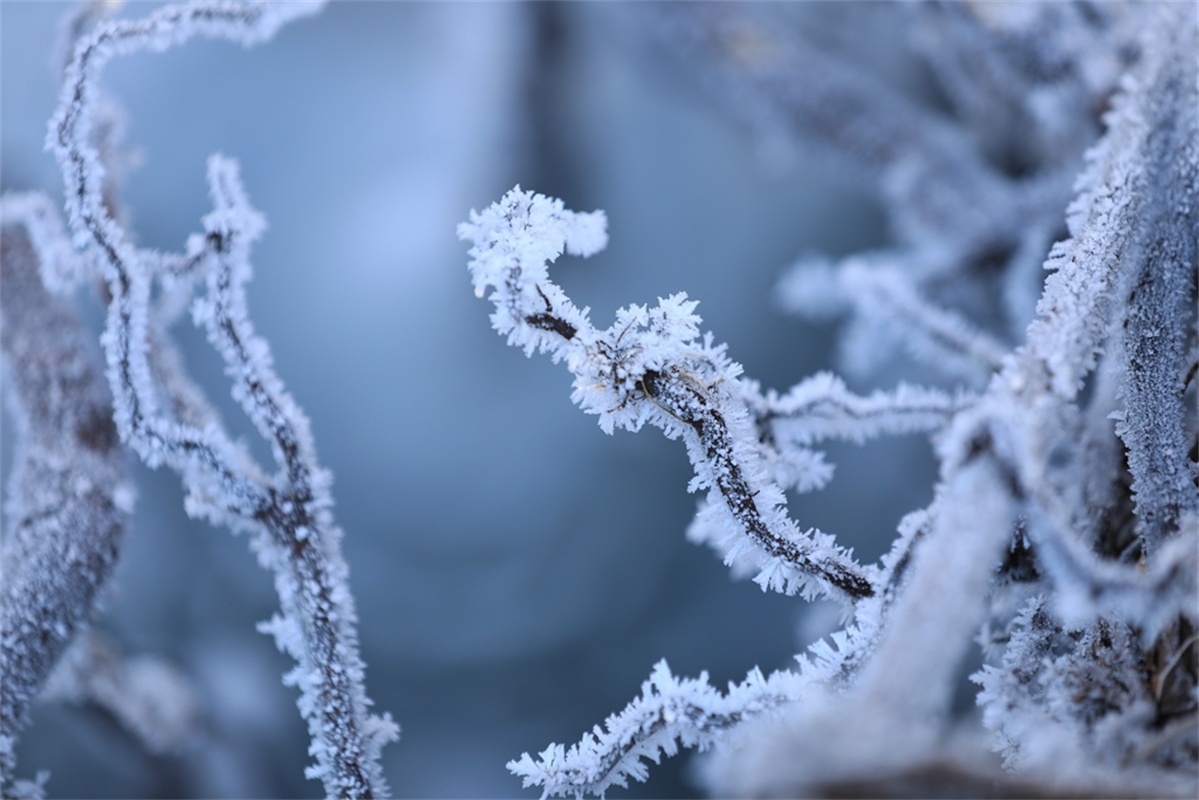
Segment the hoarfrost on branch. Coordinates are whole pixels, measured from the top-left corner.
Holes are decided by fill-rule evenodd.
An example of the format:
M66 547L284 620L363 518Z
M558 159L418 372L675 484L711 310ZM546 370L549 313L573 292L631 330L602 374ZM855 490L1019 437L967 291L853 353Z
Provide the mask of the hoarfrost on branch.
M247 312L244 286L250 275L249 248L266 227L260 214L249 205L236 162L219 154L209 158L208 179L213 209L179 255L138 249L121 222L116 187L107 175L106 158L112 157L115 106L103 93L99 77L110 59L141 51L160 52L196 37L225 39L247 46L269 40L284 23L319 10L319 2L272 3L201 0L161 8L140 19L100 21L101 14L83 13L74 18L77 41L65 71L60 105L50 124L48 145L60 165L66 190L66 228L43 200L24 201L35 208L5 226L6 252L11 228L23 221L27 229L18 264L42 264L48 286L67 291L89 274L102 278L107 294L107 323L102 337L112 408L90 411L91 448L121 453L116 436L103 437L115 419L115 433L151 467L167 466L179 473L187 490L186 510L225 527L250 531L260 563L273 572L282 612L261 626L298 664L283 680L300 691L298 706L308 725L313 763L306 776L321 781L328 797L363 798L388 794L379 762L379 749L399 733L389 716L369 715L347 567L340 553L341 532L331 517L330 479L317 462L308 422L274 371L267 343L256 335ZM78 598L51 623L9 595L22 587L8 578L23 572L6 568L3 730L0 787L8 795L12 764L11 746L25 706L63 648L47 647L34 623L64 642L88 614L90 598ZM264 470L232 439L200 390L189 380L166 327L190 303L194 320L223 359L237 402L272 448L277 471ZM84 562L89 574L74 584L96 588L114 557L119 520L112 498L128 497L109 477L93 479L96 509L73 512L70 490L57 501L79 520L50 517L40 524L96 539L97 556ZM75 431L69 419L31 425L35 457L59 446L36 438L40 429ZM9 330L27 322L26 338L37 337L39 319L28 320L5 305L6 352ZM45 367L19 349L9 358L18 377ZM32 280L27 273L9 281L6 255L5 301ZM122 706L132 727L138 728L135 693ZM51 493L18 484L17 494L51 499ZM56 341L47 339L41 360L55 359ZM103 673L98 663L73 670L81 676ZM11 558L24 571L37 563L17 554ZM6 217L13 212L21 198L5 198ZM6 539L6 560L23 538ZM41 790L16 782L11 792ZM80 391L93 395L100 391L85 385Z
M516 187L460 225L475 293L492 304L491 322L508 343L563 364L573 377L572 401L608 434L651 427L684 444L701 501L686 538L713 547L735 576L749 576L764 590L839 603L843 626L798 654L796 667L765 674L755 667L723 691L657 663L635 699L577 741L511 760L508 770L548 796L602 795L684 747L706 751L698 775L715 795L1196 796L1199 761L1199 446L1197 442L1199 211L1199 35L1194 4L1102 2L994 4L928 1L871 8L901 28L938 89L939 110L860 67L804 4L663 3L630 8L629 18L762 137L820 147L879 197L891 228L887 245L837 258L802 256L779 278L777 300L789 313L842 324L838 367L777 391L748 376L684 292L618 309L603 328L550 275L560 256L592 257L608 245L607 217ZM174 48L198 36L256 46L321 3L195 0L112 21L105 2L82 4L64 23L61 97L46 140L65 181L65 219L43 194L6 194L0 202L3 375L17 442L7 494L0 595L0 796L40 796L52 782L16 778L16 743L38 696L100 705L155 752L180 747L194 728L198 699L180 673L161 661L131 656L89 625L117 559L135 495L124 472L124 448L181 476L187 513L250 535L252 548L274 578L281 611L258 627L297 662L283 681L297 690L314 763L306 772L331 797L385 796L379 750L399 732L387 714L372 716L328 474L318 462L309 423L279 376L246 307L252 245L266 232L233 159L216 153L207 162L211 210L178 253L143 249L125 220L119 185L121 111L100 80L113 58ZM821 490L834 476L822 444L912 434L929 436L941 468L928 505L905 514L878 563L864 563L833 534L808 525L786 496ZM170 327L187 310L220 358L240 408L269 446L274 463L263 466L229 432L174 345ZM98 351L67 297L91 282L108 310ZM976 715L952 708L972 645L981 648ZM894 387L857 392L852 385L906 371ZM865 7L840 5L851 24Z
M654 9L663 40L753 120L822 142L876 183L890 210L897 245L843 259L804 258L780 284L785 306L813 316L847 315L844 364L857 375L879 365L891 340L959 386L954 392L906 385L860 398L834 375L819 374L782 393L762 390L707 332L685 293L617 310L614 325L599 330L550 278L547 266L562 254L589 255L602 244L603 213L572 213L559 201L517 188L461 226L476 292L494 303L493 325L510 343L564 362L574 376L573 400L608 432L651 425L684 442L696 474L688 489L708 491L687 536L715 546L736 573L751 573L764 589L839 599L852 616L848 626L800 657L798 670L751 676L722 695L701 679L678 680L660 663L636 700L568 749L558 744L508 763L512 772L551 796L599 795L648 774L642 759L721 743L703 767L709 789L721 795L885 793L938 775L965 793L998 784L1015 793L1194 794L1199 756L1196 549L1199 544L1196 438L1196 270L1199 265L1199 114L1194 7L1183 4L990 6L926 3L905 10L961 123L953 126L843 64L773 5L678 4ZM856 440L910 432L931 433L942 468L931 505L905 517L891 551L878 565L860 564L827 533L803 529L786 512L783 489L818 490L832 473L813 445L829 437ZM989 663L976 675L983 723L1015 775L1002 776L969 747L947 757L939 751L955 724L950 703L958 669L973 638L982 644ZM1111 103L1066 209L1072 178L1057 165L1091 141L1091 107ZM943 47L931 38L948 29L955 33ZM1006 106L1020 126L994 115Z

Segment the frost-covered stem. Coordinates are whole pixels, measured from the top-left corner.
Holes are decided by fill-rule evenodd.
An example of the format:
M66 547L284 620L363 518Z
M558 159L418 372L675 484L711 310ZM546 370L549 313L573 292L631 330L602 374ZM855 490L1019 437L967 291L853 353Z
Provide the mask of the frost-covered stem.
M684 294L661 299L655 309L633 306L618 310L615 324L601 332L590 323L587 309L578 309L548 275L548 263L565 251L588 256L607 244L603 213L580 214L565 209L561 202L517 188L458 228L460 237L472 241L470 269L478 296L491 289L494 328L529 354L537 349L565 362L576 378L573 398L586 412L598 414L601 427L610 434L617 426L637 431L648 421L672 438L683 437L696 474L690 489L708 489L708 519L723 531L714 540L728 551L727 562L747 552L760 570L759 584L788 593L821 591L851 603L874 593L873 575L823 533L802 530L785 514L783 490L765 478L744 395L750 389L737 382L740 370L708 336L699 341L699 318ZM723 544L729 537L740 541L729 548Z
M945 359L963 363L957 369L968 375L983 374L984 378L998 369L1004 356L1009 352L1010 348L975 326L959 314L934 305L919 296L911 281L892 267L869 268L851 261L845 266L842 278L850 292L859 296L866 307L864 313L878 314L890 321L906 335L904 339L917 356L933 364Z
M510 771L523 778L523 786L542 786L544 796L602 796L611 785L626 786L628 776L643 782L647 775L644 757L657 763L663 754L670 757L677 752L677 743L702 750L711 745L720 735L749 717L763 714L794 700L799 682L795 675L781 671L766 678L756 669L740 684L731 684L723 695L709 684L706 672L697 679L678 679L672 675L665 661L660 661L642 688L642 694L625 708L569 749L553 743L534 760L527 752L507 765Z
M789 535L786 530L777 530L767 523L755 500L757 492L750 484L741 465L735 457L734 442L724 415L703 389L682 375L650 369L641 380L647 398L671 415L691 428L713 475L714 484L729 511L746 536L771 556L782 561L855 599L871 596L874 592L873 582L856 562L838 552L821 551L814 542Z
M194 36L226 39L248 46L266 41L287 21L318 11L321 3L308 0L274 3L245 0L197 0L165 7L141 19L110 22L100 25L77 42L72 59L66 67L60 105L50 124L49 147L54 151L64 175L68 214L73 230L89 229L91 237L80 236L80 244L92 237L109 261L115 259L117 250L128 246L120 228L113 223L102 203L106 168L91 137L101 99L99 76L110 58L142 51L159 52L182 44Z
M1011 347L967 319L962 313L931 302L921 289L921 279L934 284L948 266L939 265L930 271L927 263L945 261L944 253L935 255L919 250L885 251L848 257L834 267L818 258L798 262L779 285L781 299L788 308L815 319L846 309L854 316L856 330L848 336L850 346L842 345L846 355L868 364L879 360L879 332L884 331L915 358L949 377L980 387L997 371ZM969 260L964 249L956 260ZM964 272L962 265L953 263L953 269ZM1035 264L1039 271L1041 262L1039 254ZM1031 312L1034 303L1029 303L1025 313ZM838 302L829 302L831 294Z
M165 463L180 472L190 493L189 510L230 526L255 528L265 534L259 558L275 572L283 613L264 627L300 664L286 679L300 688L300 707L309 727L316 764L307 774L322 781L329 797L372 797L387 794L378 759L380 746L395 735L394 723L368 715L347 569L339 549L340 534L329 512L328 478L318 466L307 421L272 370L267 344L254 335L245 306L244 283L249 277L248 247L264 228L261 218L248 204L232 161L214 156L208 168L215 210L205 218L206 236L192 238L186 256L161 258L136 250L101 201L105 171L90 136L101 68L114 55L166 49L197 35L224 38L247 45L268 39L283 22L314 10L314 4L211 1L167 7L141 20L108 23L81 40L68 69L62 104L52 123L50 145L59 159L67 189L69 220L76 239L101 268L111 296L104 342L109 355L109 379L118 400L116 418L121 434L151 467ZM197 322L204 322L234 384L234 396L273 448L279 471L274 477L264 476L182 384L156 386L155 379L176 373L170 351L150 357L156 326L149 309L152 281L169 278L165 271L208 273L208 298L196 305Z
M966 395L952 396L940 391L902 384L892 391L877 391L867 396L852 394L842 380L831 374L822 372L800 382L781 396L771 391L758 402L751 402L750 407L764 438L775 442L786 439L804 446L832 438L861 443L881 435L936 431L945 425L953 416L974 401Z
M1160 6L1151 25L1154 35L1139 67L1128 77L1108 119L1110 130L1089 157L1090 165L1079 181L1084 190L1068 211L1071 239L1054 247L1046 266L1057 269L1047 280L1037 319L1029 329L1027 369L1017 378L1022 388L1041 384L1061 398L1072 399L1094 367L1112 325L1116 342L1122 342L1126 373L1120 393L1125 407L1116 430L1126 445L1143 547L1150 553L1178 527L1180 516L1199 505L1192 472L1186 465L1191 444L1185 431L1184 390L1189 359L1187 341L1192 334L1197 257L1199 146L1196 64L1191 52L1197 31L1194 15L1181 6Z
M315 10L312 3L271 4L214 0L169 6L139 20L125 20L103 24L79 41L66 72L60 106L51 122L49 144L58 159L64 179L68 219L77 244L84 245L100 265L111 293L106 346L110 353L110 383L114 384L118 430L149 464L156 465L168 453L178 453L200 471L213 474L225 489L226 511L251 518L268 501L258 487L240 475L230 456L202 430L170 424L160 419L156 398L140 390L149 371L146 359L146 335L151 278L125 234L105 206L106 173L102 157L92 140L94 117L100 102L99 78L103 68L112 57L145 50L160 51L179 44L196 35L231 39L247 46L268 39L287 19Z
M1124 411L1116 430L1126 444L1139 528L1145 552L1150 555L1179 530L1181 516L1199 508L1199 497L1193 472L1187 468L1187 454L1195 442L1187 430L1184 398L1195 314L1196 283L1199 273L1199 133L1199 89L1196 85L1195 59L1180 49L1178 69L1171 65L1152 77L1156 84L1145 92L1151 97L1177 98L1176 102L1165 102L1149 122L1142 158L1146 166L1145 190L1155 201L1142 220L1141 266L1131 277L1123 327L1123 362L1125 378L1121 393ZM1193 37L1177 37L1192 47L1197 43Z
M52 63L57 70L64 71L71 62L77 44L94 25L107 17L118 8L118 3L107 0L83 0L72 5L60 19L57 39L54 47Z
M904 724L905 720L919 719L932 720L943 719L948 711L958 665L986 609L987 590L1003 548L1009 543L1016 504L1011 492L1006 490L1001 466L996 464L986 435L981 431L969 461L951 468L932 506L933 527L917 550L904 587L887 616L885 631L855 685L855 700L863 708L878 708L881 724ZM929 614L928 603L936 598L948 603L938 614ZM937 732L930 724L924 731Z
M269 502L252 517L266 528L281 555L288 574L278 573L285 617L300 626L300 642L286 631L286 623L276 619L270 629L282 645L301 663L295 678L310 705L306 712L322 778L330 795L371 797L382 781L375 762L378 748L364 713L368 704L362 685L363 673L352 623L355 617L352 599L346 588L348 571L336 547L340 533L332 524L326 478L319 471L307 419L297 408L271 367L267 343L255 335L246 309L244 285L249 276L248 246L263 228L244 195L235 163L215 155L208 164L215 209L206 219L206 245L214 263L209 271L210 310L199 306L196 316L206 322L210 340L222 355L234 384L234 395L264 436L272 443L281 472L271 487L263 487Z
M1037 309L1039 317L1029 327L1027 350L1051 392L1071 400L1082 387L1083 378L1093 370L1115 313L1125 305L1118 295L1125 272L1139 271L1147 254L1143 237L1152 230L1174 230L1181 236L1194 235L1194 230L1178 230L1169 220L1181 210L1163 201L1161 182L1177 177L1178 159L1198 159L1193 138L1171 153L1163 150L1157 131L1167 131L1176 143L1188 141L1182 131L1193 127L1194 119L1187 117L1188 95L1195 93L1195 65L1187 48L1193 43L1194 21L1184 5L1161 4L1156 7L1155 34L1134 74L1127 77L1107 119L1109 130L1087 157L1088 166L1077 182L1081 192L1066 213L1071 237L1053 247L1045 266L1052 271Z
M115 564L132 498L132 488L125 482L124 455L112 419L112 399L105 384L101 356L69 304L48 294L39 274L44 259L25 226L44 232L41 218L52 212L45 197L7 196L0 207L0 338L8 406L14 417L17 447L5 511L8 519L0 561L3 584L0 593L0 796L13 792L14 745L30 704L75 634L87 624L96 601Z
M1196 146L1196 66L1187 48L1194 42L1195 19L1177 7L1163 6L1156 11L1143 60L1129 77L1108 118L1109 131L1088 156L1088 167L1077 183L1082 191L1067 212L1071 238L1054 246L1045 266L1052 269L1024 346L1011 356L978 404L980 413L1007 442L1005 476L1034 513L1030 534L1042 541L1038 555L1066 584L1101 582L1100 571L1072 540L1077 522L1050 475L1051 452L1074 427L1075 405L1085 378L1094 370L1111 334L1143 359L1135 370L1155 377L1142 389L1167 407L1161 413L1143 414L1123 432L1132 470L1154 470L1161 476L1185 475L1190 489L1164 494L1183 497L1173 515L1194 507L1196 496L1182 432L1182 399L1191 310L1187 307L1195 276L1195 181L1199 152ZM1164 271L1165 290L1152 290L1143 313L1121 295ZM1174 445L1153 452L1154 467L1133 462L1133 454L1144 449L1161 422ZM1140 583L1143 590L1154 593L1170 581L1164 575ZM1122 571L1107 570L1114 590L1128 583ZM955 435L960 458L971 446L970 437ZM1087 590L1093 599L1103 593L1095 586Z

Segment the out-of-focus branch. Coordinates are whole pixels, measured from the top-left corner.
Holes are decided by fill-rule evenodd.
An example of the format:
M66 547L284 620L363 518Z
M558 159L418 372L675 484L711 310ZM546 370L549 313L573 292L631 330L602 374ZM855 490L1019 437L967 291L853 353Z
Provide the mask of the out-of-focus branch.
M149 656L130 657L120 652L115 643L92 630L76 637L45 685L45 698L75 704L91 704L103 710L134 736L149 753L160 754L181 752L193 741L200 727L200 699L185 676L165 662Z
M7 404L14 417L17 443L5 510L7 521L0 564L0 796L23 790L14 781L14 744L30 705L74 636L86 626L117 558L126 521L133 504L133 490L125 479L124 454L112 418L112 405L98 349L70 305L46 292L40 273L46 264L34 241L45 234L45 220L57 218L41 196L6 196L0 203L0 333Z

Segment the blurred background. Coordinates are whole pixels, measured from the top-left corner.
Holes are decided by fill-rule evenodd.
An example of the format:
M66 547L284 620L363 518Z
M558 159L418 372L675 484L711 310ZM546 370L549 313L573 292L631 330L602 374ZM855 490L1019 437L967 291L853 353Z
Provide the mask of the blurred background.
M515 185L562 197L573 210L606 209L612 244L592 260L561 259L554 278L605 327L619 306L686 290L711 329L752 377L782 390L829 363L833 333L785 316L772 299L782 269L802 253L842 254L885 242L882 212L867 190L851 183L823 156L740 118L657 41L654 14L633 4L336 2L254 50L201 40L162 55L138 55L113 62L106 82L127 113L126 146L137 159L121 194L142 244L177 251L208 209L204 160L218 150L239 160L251 199L270 224L255 252L249 310L288 388L310 417L322 464L330 469L359 616L369 695L403 725L403 739L384 751L384 770L397 797L521 796L504 762L556 742L570 743L634 697L658 658L686 676L707 669L716 684L783 667L830 623L827 612L730 578L716 555L683 539L697 499L684 491L690 472L683 446L652 430L606 436L569 402L571 375L545 358L526 359L489 329L489 304L473 297L456 224ZM185 517L177 476L132 465L140 500L105 612L96 624L131 654L156 654L192 680L204 706L202 744L178 756L154 757L94 709L39 704L19 749L21 776L48 768L50 797L316 797L321 785L303 778L307 733L280 675L291 665L254 626L277 609L271 576L259 568L245 541ZM838 476L825 492L792 499L795 519L835 534L868 562L883 553L902 514L929 502L933 465L927 442L916 438L830 448ZM61 197L60 177L42 142L58 91L51 60L64 3L1 0L2 189L41 189ZM847 41L891 81L911 79L888 32L886 7L805 3L794 12L820 17L828 36ZM266 453L233 405L217 358L185 319L176 330L193 372L232 427ZM693 796L685 754L652 771L650 782L612 796ZM79 307L97 329L102 314L93 294L82 292ZM2 466L11 467L11 424L4 420ZM140 17L154 6L131 1L119 14Z

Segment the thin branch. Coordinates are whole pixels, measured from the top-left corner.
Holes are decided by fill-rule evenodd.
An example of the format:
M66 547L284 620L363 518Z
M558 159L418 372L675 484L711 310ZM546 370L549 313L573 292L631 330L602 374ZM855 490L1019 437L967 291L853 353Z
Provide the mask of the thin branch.
M804 532L787 516L782 488L765 477L738 376L741 370L708 335L700 341L696 303L682 294L663 299L653 309L634 305L619 310L610 329L599 331L549 278L547 265L565 250L583 255L598 251L606 242L603 214L579 214L564 209L562 202L515 188L482 213L476 212L459 229L459 236L472 242L470 267L477 296L492 288L493 326L513 344L549 353L555 361L564 359L576 378L572 398L585 412L598 414L601 428L639 430L646 422L660 428L670 438L683 437L696 474L689 489L709 489L706 518L718 532L708 537L727 551L726 564L750 552L759 569L757 580L763 588L807 596L822 592L852 602L874 594L873 576L828 536L813 529ZM720 544L734 532L735 545Z
M248 247L263 229L262 219L248 204L233 162L218 156L209 161L209 178L215 210L205 217L205 236L192 238L186 255L154 259L130 245L128 236L100 202L105 171L90 136L100 71L112 57L141 50L160 51L196 36L223 38L248 45L269 39L282 23L314 11L319 5L294 3L269 4L212 1L166 7L142 19L104 24L80 41L68 70L61 105L52 122L50 144L60 163L67 188L67 211L73 234L103 273L111 298L104 342L109 358L109 380L117 399L116 420L121 434L150 466L167 464L180 473L190 493L188 509L221 524L258 530L260 561L274 571L283 612L264 627L300 664L285 680L300 689L299 709L308 722L316 764L306 774L322 781L329 797L372 797L387 794L378 760L380 747L398 733L390 718L369 716L346 567L339 550L340 532L332 521L328 477L317 463L307 422L273 371L266 343L254 335L245 307L244 283L249 277ZM190 424L172 412L180 409L203 416L204 409L179 388L157 386L154 379L173 372L170 353L151 359L154 324L150 310L151 282L173 277L180 267L208 275L208 297L196 306L197 321L205 324L234 381L235 395L273 449L279 472L269 479L212 419Z
M731 683L723 696L709 684L706 672L695 679L679 679L672 675L665 661L660 661L642 688L642 693L620 712L607 718L604 730L597 727L569 749L553 743L534 760L527 752L507 765L509 770L523 779L523 786L542 786L544 796L602 796L611 785L626 787L628 777L644 782L648 773L642 758L659 762L662 756L675 756L679 745L705 750L722 734L745 720L794 701L804 681L790 672L777 672L766 678L755 668L740 685Z

